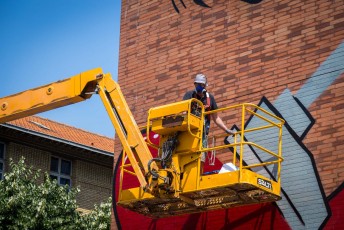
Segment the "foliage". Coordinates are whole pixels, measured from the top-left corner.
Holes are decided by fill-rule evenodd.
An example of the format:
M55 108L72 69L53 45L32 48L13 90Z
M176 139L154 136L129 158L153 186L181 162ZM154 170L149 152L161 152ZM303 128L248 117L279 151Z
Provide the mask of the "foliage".
M95 205L95 209L90 213L86 215L83 215L82 228L87 229L110 229L111 221L111 213L112 201L111 196L106 203L101 203L99 206Z
M83 214L77 210L78 206L76 202L76 195L81 191L77 188L69 188L68 185L64 186L57 185L56 180L50 180L49 175L45 173L43 182L39 184L36 182L40 175L40 171L33 172L32 167L25 166L25 159L22 157L16 165L11 159L10 164L11 171L5 174L4 180L0 181L0 229L110 229L111 213L111 197L105 204L101 204L88 214Z

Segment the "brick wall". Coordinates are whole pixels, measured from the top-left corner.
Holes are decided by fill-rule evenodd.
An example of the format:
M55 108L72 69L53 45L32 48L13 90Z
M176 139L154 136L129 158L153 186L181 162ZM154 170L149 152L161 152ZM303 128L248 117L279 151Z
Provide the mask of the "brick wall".
M111 190L112 180L111 182L112 174L112 169L110 168L104 167L96 164L78 160L74 161L75 169L75 181L78 186L80 186L81 192L77 198L78 203L84 208L89 209L93 209L95 204L100 204L100 202L105 202L111 195Z
M203 8L190 1L184 1L187 7L183 8L179 1L175 1L179 7L180 15L175 12L170 1L147 0L122 1L119 74L118 80L130 107L139 125L144 125L148 108L180 100L186 90L192 89L194 75L200 71L208 76L209 85L208 90L213 93L220 107L244 102L259 103L264 96L287 121L289 128L286 132L290 134L290 138L301 146L300 159L309 159L308 165L313 165L314 180L319 177L319 196L327 197L344 181L344 158L341 152L344 145L344 89L343 59L344 53L344 6L342 1L303 1L299 0L287 1L266 1L253 5L240 1L205 1L211 8ZM221 115L229 127L237 123L237 116ZM229 156L218 156L222 161L226 161ZM120 150L117 139L116 150L117 156ZM304 118L299 118L299 113L306 114ZM299 170L293 166L289 163L290 169ZM296 226L291 222L287 222L292 226ZM289 154L295 154L292 149ZM298 193L302 195L302 189Z
M211 9L202 8L188 1L186 10L180 6L180 14L175 13L170 1L122 1L121 35L119 73L119 83L138 124L144 125L148 108L180 100L186 90L191 89L194 76L197 72L203 72L208 76L209 82L208 90L213 93L219 106L225 106L245 102L258 103L263 95L273 102L286 87L294 93L298 91L326 59L341 43L344 37L343 5L341 1L284 1L264 1L254 6L240 1L204 1L212 5ZM339 158L336 152L342 145L343 129L340 124L343 120L343 76L341 76L312 103L309 110L316 120L315 125L305 139L317 159L327 159L329 155L321 157L325 150L333 155L332 160ZM319 164L318 169L324 177L327 172L335 175L325 183L326 195L334 190L344 179L343 172L335 172L334 168L341 168L338 161L331 166ZM237 121L234 119L225 121L229 126ZM329 125L336 124L334 129L328 129ZM328 149L329 145L335 149Z
M11 157L14 162L18 162L21 157L25 157L25 162L27 165L31 165L33 166L33 170L37 170L40 169L44 172L50 170L50 164L49 166L50 160L50 153L42 150L37 149L20 144L12 142L8 142L5 146L5 160L6 164L5 173L9 168L9 160ZM44 178L43 173L39 178L39 182L43 182Z

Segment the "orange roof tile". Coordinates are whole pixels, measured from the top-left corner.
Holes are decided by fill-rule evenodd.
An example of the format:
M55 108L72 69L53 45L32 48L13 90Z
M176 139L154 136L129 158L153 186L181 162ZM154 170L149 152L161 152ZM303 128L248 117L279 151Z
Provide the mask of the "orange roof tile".
M96 134L80 129L60 123L44 118L37 116L30 116L8 122L8 124L23 128L31 131L38 132L45 135L50 136L79 144L93 148L112 153L114 152L114 139L103 136Z

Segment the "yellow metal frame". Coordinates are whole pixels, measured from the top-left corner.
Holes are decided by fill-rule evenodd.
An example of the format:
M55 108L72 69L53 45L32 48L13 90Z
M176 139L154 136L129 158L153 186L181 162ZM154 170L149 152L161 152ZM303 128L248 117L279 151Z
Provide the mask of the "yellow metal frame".
M241 121L241 130L234 134L234 143L202 148L201 141L203 127L198 131L199 143L198 148L186 152L175 150L173 164L176 169L174 183L180 185L174 187L179 190L170 195L156 196L146 193L140 188L133 188L122 191L122 181L120 185L118 204L119 205L142 214L154 217L162 217L203 211L261 202L272 202L281 199L280 192L282 152L282 129L284 124L284 120L258 106L248 103L244 103L207 112L202 109L202 119L206 115L236 109L240 113ZM233 153L237 153L237 148L240 147L239 155L239 159L236 158L236 154L233 155L233 165L239 164L237 171L219 174L205 175L200 175L200 156L202 152L214 151L222 149L226 149L234 147ZM274 152L253 142L244 141L245 133L257 131L271 128L278 128L278 151ZM183 107L182 103L190 103L186 101L179 103L175 103L162 107L166 111L161 112L160 107L151 109L150 111L159 111L154 115L148 115L147 128L147 143L157 149L161 148L161 144L157 145L152 144L149 138L149 132L152 128L152 120L163 117L183 113L181 109L174 109L174 107ZM264 152L276 158L276 160L243 166L245 144L258 148ZM255 167L259 167L276 164L278 168L276 182L250 170ZM269 124L245 130L245 118L249 115L255 116ZM178 130L184 130L187 134L191 130L185 128L185 123L180 123L180 127L175 127L171 132ZM124 169L126 166L122 160L121 173L121 179L123 179L125 173L133 174ZM194 133L191 132L192 135L184 136L181 141L188 142ZM215 135L215 138L223 138L229 135L227 134ZM162 132L161 138L164 143L167 133ZM258 181L263 181L270 186L263 186ZM160 123L157 123L158 129L163 130ZM205 194L219 194L217 195L203 195ZM244 201L237 197L243 197ZM234 196L231 192L236 191ZM181 173L185 176L180 177Z
M186 131L192 136L198 139L202 138L201 137L202 131L197 129L204 121L204 116L197 117L191 113L191 107L192 103L197 103L200 109L200 114L203 114L204 110L203 104L199 100L193 99L189 99L191 100L186 100L162 106L151 108L148 112L147 122L146 129L147 134L152 131L159 134L163 134L180 131ZM162 123L163 119L167 117L182 117L184 120L180 124L173 127L164 127ZM148 135L147 136L147 142L152 145L155 145L151 141Z

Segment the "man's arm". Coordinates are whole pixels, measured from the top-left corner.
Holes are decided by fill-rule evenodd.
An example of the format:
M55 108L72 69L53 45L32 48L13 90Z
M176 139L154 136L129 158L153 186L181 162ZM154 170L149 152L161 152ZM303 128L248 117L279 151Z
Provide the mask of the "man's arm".
M214 114L211 114L213 120L216 124L219 127L227 133L232 135L235 133L232 130L228 129L224 123L221 118L217 113L212 113Z
M226 132L227 133L232 135L235 133L232 130L228 129L221 118L217 113L212 113L211 116L216 125ZM219 108L218 107L215 100L214 96L211 94L210 93L211 105L211 110L215 110Z

